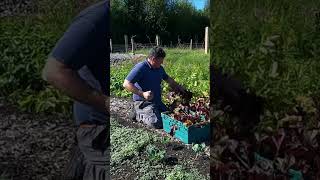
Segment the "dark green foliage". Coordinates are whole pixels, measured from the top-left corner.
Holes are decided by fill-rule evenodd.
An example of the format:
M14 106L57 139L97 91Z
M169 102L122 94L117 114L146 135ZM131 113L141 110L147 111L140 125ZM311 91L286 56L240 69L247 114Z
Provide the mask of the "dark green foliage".
M41 77L42 69L51 50L62 35L75 15L80 11L79 2L73 1L66 2L59 0L52 1L42 0L37 2L34 8L38 10L31 15L20 17L7 17L0 20L0 70L0 96L7 97L8 101L19 106L23 110L27 110L33 112L60 112L66 114L71 114L71 101L61 93L49 86Z
M124 34L127 34L129 37L134 36L135 42L146 43L155 42L155 36L158 34L161 38L162 43L168 45L172 42L175 45L178 41L178 35L181 40L181 43L185 42L189 42L192 37L194 41L202 42L204 37L204 27L208 26L209 22L209 18L208 11L197 11L188 0L179 0L175 1L169 0L114 0L111 4L112 39L114 43L120 44L124 44Z
M165 150L162 150L158 148L154 145L151 144L146 147L146 152L148 157L150 161L155 162L153 163L159 162L164 160L166 152Z
M225 71L233 74L240 79L253 91L267 99L267 108L273 111L284 111L292 108L295 102L295 98L300 95L309 96L319 92L320 83L319 78L319 70L320 65L319 60L320 51L319 20L317 17L320 5L319 1L303 1L299 0L291 1L287 0L275 1L258 1L254 0L236 1L235 0L223 1L218 0L212 3L210 8L211 12L210 46L211 52L211 63L215 66L219 66Z

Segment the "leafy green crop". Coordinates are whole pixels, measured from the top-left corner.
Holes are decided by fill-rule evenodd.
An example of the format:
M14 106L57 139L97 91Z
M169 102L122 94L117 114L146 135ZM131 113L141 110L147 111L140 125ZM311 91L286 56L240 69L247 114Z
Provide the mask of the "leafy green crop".
M135 173L136 180L142 180L165 179L165 178L170 179L182 178L189 179L202 179L200 180L209 179L200 175L198 171L194 169L189 170L181 167L188 167L193 164L189 160L191 159L183 159L177 163L182 164L174 168L166 163L166 151L159 146L159 145L163 139L158 137L159 135L149 131L142 129L135 129L126 127L118 123L115 119L111 118L111 174L115 174L121 165L122 166L124 164L134 170L136 174Z
M204 152L206 145L205 147L205 143L200 143L202 144L192 144L192 150L197 153Z
M202 180L209 179L208 177L204 177L197 172L197 171L193 169L194 170L187 170L181 166L175 166L175 168L166 176L165 180Z
M151 144L147 146L146 149L147 154L149 159L154 162L158 162L162 161L165 157L166 152L165 150L161 150L154 145Z
M124 128L120 125L114 120L112 120L111 123L111 142L112 146L111 151L111 159L112 159L111 163L114 164L120 163L122 161L135 155L138 155L140 151L144 149L148 144L153 142L156 140L155 135L151 134L146 131L142 129L138 129Z
M62 35L75 14L77 9L74 5L75 1L64 2L59 0L54 2L46 0L41 0L33 5L38 6L39 13L22 17L8 17L0 19L0 68L0 96L6 97L9 102L19 106L22 110L26 110L32 112L59 112L67 115L71 114L70 106L72 101L48 85L41 77L41 71L51 50Z
M215 1L211 4L211 23L210 36L211 64L221 68L226 72L232 74L242 81L251 90L267 99L266 108L273 114L277 112L281 114L280 117L295 105L295 99L299 96L306 96L311 97L320 92L319 70L320 66L319 60L320 50L319 22L313 7L319 7L319 1L259 1L259 2L247 0L248 1Z
M125 91L122 85L124 81L124 80L134 65L132 62L127 62L129 63L124 63L118 66L115 66L111 67L110 88L110 90L111 94L120 97L130 97L131 93L130 93L127 91Z
M166 144L168 144L170 142L170 138L166 136L162 136L164 137L161 137L161 143Z
M202 51L198 50L192 50L194 51L179 49L166 49L167 55L163 65L165 69L169 76L173 77L176 81L195 93L195 97L204 96L209 96L209 56ZM130 97L132 94L123 89L122 84L125 78L130 71L134 65L131 61L129 62L125 62L120 65L111 67L111 82L110 89L112 94L119 97ZM169 90L167 83L163 83L163 94L166 94Z

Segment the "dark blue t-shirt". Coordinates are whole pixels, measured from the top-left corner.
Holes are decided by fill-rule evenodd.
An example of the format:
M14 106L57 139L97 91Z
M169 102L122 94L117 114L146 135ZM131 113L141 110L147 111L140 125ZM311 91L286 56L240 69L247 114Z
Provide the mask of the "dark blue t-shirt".
M126 78L126 79L132 83L139 89L145 92L146 91L152 91L154 97L152 101L153 102L162 108L163 104L161 98L161 84L162 80L167 80L168 76L163 67L161 66L157 69L151 67L151 66L147 60L144 61L140 62L134 66L134 67L130 72ZM145 100L144 98L138 95L134 94L133 95L133 100L136 101L141 101Z
M73 70L77 70L79 75L83 79L92 87L107 95L110 95L110 91L107 86L110 80L109 67L110 67L109 28L109 1L105 0L91 6L82 11L73 21L63 36L58 42L51 53L50 56L59 61L65 64ZM74 106L74 115L77 125L84 122L93 123L107 123L107 112L100 112L92 107L82 103L75 101Z

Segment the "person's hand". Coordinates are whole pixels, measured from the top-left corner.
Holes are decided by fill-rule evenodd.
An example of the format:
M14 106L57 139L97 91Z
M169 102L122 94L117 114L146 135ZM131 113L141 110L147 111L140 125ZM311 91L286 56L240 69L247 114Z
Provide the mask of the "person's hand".
M110 112L110 97L98 91L94 90L91 90L93 91L89 94L89 98L93 100L91 101L94 101L94 103L93 107L97 109L96 110L103 112L111 113Z
M147 92L143 92L143 97L147 100L152 100L153 98L153 93L150 91L145 91Z
M193 93L189 91L184 87L180 85L178 85L177 88L177 90L180 94L184 100L186 100L185 102L187 105L192 98L193 96Z

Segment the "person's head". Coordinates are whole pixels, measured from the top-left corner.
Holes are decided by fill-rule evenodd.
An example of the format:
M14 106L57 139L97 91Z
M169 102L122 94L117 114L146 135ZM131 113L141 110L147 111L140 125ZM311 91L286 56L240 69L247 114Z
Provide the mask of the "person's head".
M161 64L162 64L164 59L166 55L165 51L160 47L155 47L151 49L149 53L148 60L152 67L155 68L160 68Z

